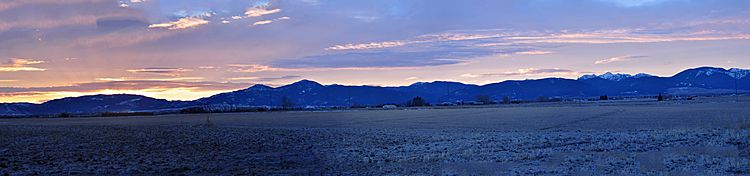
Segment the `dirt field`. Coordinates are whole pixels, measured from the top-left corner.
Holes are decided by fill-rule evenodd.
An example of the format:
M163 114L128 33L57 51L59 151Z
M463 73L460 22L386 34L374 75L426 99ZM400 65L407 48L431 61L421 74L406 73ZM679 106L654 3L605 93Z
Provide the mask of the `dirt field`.
M464 175L468 174L511 175L539 174L546 175L659 175L663 174L690 175L750 175L750 97L743 97L742 101L736 103L733 98L706 98L690 101L622 101L587 103L554 103L488 106L465 108L330 111L326 112L277 112L253 113L177 115L142 117L77 118L65 119L0 119L0 175L119 174L206 174L239 175L252 174L376 175L391 174Z

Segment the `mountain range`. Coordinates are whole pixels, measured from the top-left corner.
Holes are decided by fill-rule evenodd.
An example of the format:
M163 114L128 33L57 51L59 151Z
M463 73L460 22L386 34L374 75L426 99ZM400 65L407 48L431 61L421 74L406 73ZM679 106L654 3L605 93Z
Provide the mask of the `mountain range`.
M476 85L442 81L430 82L420 82L407 86L393 87L330 85L322 85L314 81L304 80L280 87L272 87L258 84L245 89L223 93L191 101L171 101L136 95L123 94L111 95L95 95L57 99L38 104L26 103L0 103L0 115L23 115L73 113L121 112L146 111L184 108L205 105L254 106L281 106L284 99L299 107L309 106L326 107L389 104L402 104L415 96L419 96L432 103L474 100L477 95L488 95L494 100L499 100L506 96L515 99L533 99L539 97L577 98L596 97L603 95L614 96L631 96L665 94L711 94L734 93L737 88L747 93L750 89L750 70L733 68L729 69L710 67L702 67L685 70L671 77L660 77L642 73L637 75L607 73L600 75L584 75L577 79L550 78L529 80L515 80L483 85Z

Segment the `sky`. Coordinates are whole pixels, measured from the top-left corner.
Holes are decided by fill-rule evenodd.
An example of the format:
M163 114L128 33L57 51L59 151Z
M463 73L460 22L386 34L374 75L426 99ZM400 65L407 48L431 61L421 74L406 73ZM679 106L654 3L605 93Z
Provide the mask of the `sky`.
M41 102L64 97L97 94L136 94L171 100L190 100L260 84L280 86L304 79L314 80L323 84L401 86L417 82L454 81L479 85L503 81L556 77L573 79L586 74L601 74L607 72L669 76L688 68L707 66L730 68L750 68L750 1L744 0L401 0L295 0L291 1L259 0L0 0L0 102Z

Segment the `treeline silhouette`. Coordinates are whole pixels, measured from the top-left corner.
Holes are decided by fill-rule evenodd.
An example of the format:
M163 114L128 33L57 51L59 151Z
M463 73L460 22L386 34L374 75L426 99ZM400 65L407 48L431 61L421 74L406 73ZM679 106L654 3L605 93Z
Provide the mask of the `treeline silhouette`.
M677 100L677 99L688 100L693 100L695 96L686 96L682 97L660 94L655 96L617 97L612 97L604 95L594 98L580 99L566 99L555 97L550 97L540 96L534 100L524 100L514 99L506 96L499 100L494 100L488 95L479 95L472 101L440 102L436 102L432 103L419 96L414 97L403 103L388 103L376 105L366 105L354 104L350 106L321 107L311 106L300 107L296 105L292 99L285 97L281 97L281 106L243 106L220 104L208 104L178 109L150 111L124 112L79 113L68 113L37 115L15 116L0 116L0 118L14 118L25 117L48 118L94 117L138 116L150 116L166 114L190 114L213 113L230 113L253 112L293 111L337 110L354 109L385 109L405 107L454 106L490 105L497 104L516 104L546 102L581 101L600 101L621 100L630 98L645 99L650 99L658 101Z

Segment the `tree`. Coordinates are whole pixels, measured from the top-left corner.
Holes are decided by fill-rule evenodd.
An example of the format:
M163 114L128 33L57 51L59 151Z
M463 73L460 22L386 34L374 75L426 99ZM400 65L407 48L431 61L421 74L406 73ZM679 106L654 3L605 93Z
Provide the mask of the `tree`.
M663 94L659 94L657 98L657 101L663 101L664 99L665 98L661 95Z
M476 97L476 101L479 102L483 103L484 104L491 104L492 102L490 96L486 95L477 95Z
M424 106L428 106L429 104L422 98L418 96L416 97L415 97L411 100L407 102L407 106L412 107Z
M608 96L606 95L602 95L604 96L600 96L600 100L609 100Z
M290 108L294 107L294 102L289 98L285 96L283 96L281 100L283 110L284 109L290 109Z
M511 101L510 97L506 96L504 97L503 98L503 103L506 104L510 104L511 102Z

